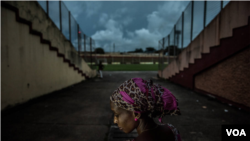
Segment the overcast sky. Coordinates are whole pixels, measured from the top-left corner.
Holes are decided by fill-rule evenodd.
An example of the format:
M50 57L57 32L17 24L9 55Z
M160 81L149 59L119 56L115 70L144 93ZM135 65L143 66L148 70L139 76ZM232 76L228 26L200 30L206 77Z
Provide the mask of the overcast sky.
M115 44L115 52L133 51L137 48L141 48L145 51L145 47L153 47L158 50L158 41L170 34L170 45L175 43L172 35L174 26L176 23L176 30L181 30L181 14L185 9L184 16L183 47L187 46L190 42L191 16L191 8L190 1L63 1L62 12L62 32L69 40L69 31L68 9L71 13L83 32L89 37L95 40L95 47L102 47L107 52L113 51L113 44ZM193 33L193 39L203 30L203 23L204 1L195 1L194 4ZM207 6L206 25L219 13L221 1L208 1ZM58 27L60 27L59 20L59 1L49 1L49 15ZM71 21L71 32L71 38L75 47L77 48L77 26ZM46 2L39 1L40 5L46 10ZM181 39L179 38L177 46L181 48ZM228 2L228 1L223 3L223 8ZM86 50L90 50L88 46Z
M65 4L79 24L81 28L85 34L92 37L95 41L97 47L103 47L106 52L113 51L113 43L115 43L115 51L121 51L119 52L135 50L135 48L141 48L145 50L145 48L150 46L154 47L158 50L158 41L165 36L170 33L174 25L177 21L185 7L188 5L189 1L148 1L144 2L140 1L64 1Z

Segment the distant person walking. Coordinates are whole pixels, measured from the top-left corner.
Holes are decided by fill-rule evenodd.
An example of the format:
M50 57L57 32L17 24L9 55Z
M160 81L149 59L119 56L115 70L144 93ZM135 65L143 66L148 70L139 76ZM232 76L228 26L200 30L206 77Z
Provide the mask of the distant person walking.
M98 67L98 71L101 79L102 77L103 79L102 71L104 67L104 65L102 65L102 61L100 61Z

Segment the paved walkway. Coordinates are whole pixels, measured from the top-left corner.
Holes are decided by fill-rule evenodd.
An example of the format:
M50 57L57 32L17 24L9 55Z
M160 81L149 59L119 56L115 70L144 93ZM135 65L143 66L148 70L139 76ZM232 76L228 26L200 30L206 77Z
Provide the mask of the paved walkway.
M172 117L170 116L163 118L163 122L171 123L179 129L182 137L183 141L221 141L221 124L250 124L250 113L245 112L225 104L223 104L208 97L195 93L180 86L170 83L165 80L158 80L156 77L156 72L104 72L104 79L98 79L86 81L31 101L14 109L10 112L6 113L2 113L2 120L1 124L2 128L1 136L3 141L86 141L107 141L112 115L109 104L109 97L111 94L121 83L130 78L137 77L141 77L144 79L153 79L154 83L158 83L169 89L179 100L179 104L182 115L177 117Z

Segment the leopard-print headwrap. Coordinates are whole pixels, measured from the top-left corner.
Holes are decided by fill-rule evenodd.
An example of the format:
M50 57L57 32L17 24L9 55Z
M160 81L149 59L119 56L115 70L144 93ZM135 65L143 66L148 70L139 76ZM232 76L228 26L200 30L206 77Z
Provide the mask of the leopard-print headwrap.
M161 122L161 118L166 115L180 115L180 111L178 107L178 102L174 95L167 89L157 84L153 84L152 80L146 81L140 78L133 78L126 81L120 85L117 90L116 89L110 97L110 100L117 106L126 110L132 111L136 113L147 113L149 117L153 118L158 117L160 122Z

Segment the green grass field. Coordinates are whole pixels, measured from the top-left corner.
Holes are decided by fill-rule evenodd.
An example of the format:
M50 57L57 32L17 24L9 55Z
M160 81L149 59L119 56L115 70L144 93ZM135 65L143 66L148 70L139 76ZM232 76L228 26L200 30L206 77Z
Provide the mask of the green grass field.
M104 71L158 71L158 64L118 64L116 65L104 65ZM94 69L98 69L98 67L96 66L91 67Z

